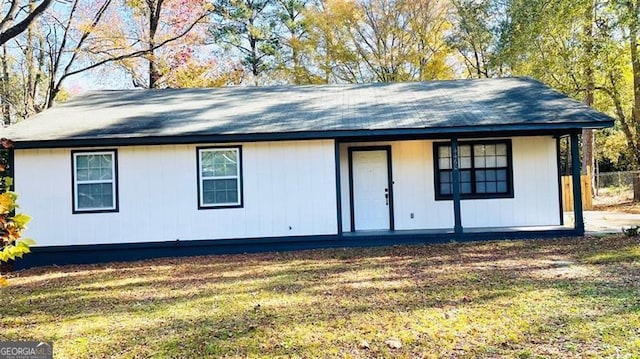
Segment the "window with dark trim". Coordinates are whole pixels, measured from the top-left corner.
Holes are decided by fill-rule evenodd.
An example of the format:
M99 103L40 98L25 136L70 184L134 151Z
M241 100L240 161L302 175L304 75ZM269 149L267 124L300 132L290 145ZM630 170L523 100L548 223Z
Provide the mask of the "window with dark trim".
M230 147L198 148L198 200L199 208L242 207L242 184L241 177L242 173L241 160L241 146Z
M73 213L118 212L117 173L117 155L116 150L102 150L98 151L72 151Z
M460 193L462 199L508 198L513 197L513 190L511 144L510 140L494 140L488 141L458 142L458 165L460 176ZM434 143L435 171L435 191L437 200L453 199L453 181L451 143Z

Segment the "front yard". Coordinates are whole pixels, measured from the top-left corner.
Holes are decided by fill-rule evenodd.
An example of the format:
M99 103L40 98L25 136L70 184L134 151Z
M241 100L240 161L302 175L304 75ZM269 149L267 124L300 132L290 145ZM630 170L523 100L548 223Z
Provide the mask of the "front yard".
M640 349L640 238L614 237L519 241L303 251L299 252L167 259L138 262L34 269L17 273L0 292L0 340L14 339L53 341L56 357L275 357L521 357L602 357L639 358Z

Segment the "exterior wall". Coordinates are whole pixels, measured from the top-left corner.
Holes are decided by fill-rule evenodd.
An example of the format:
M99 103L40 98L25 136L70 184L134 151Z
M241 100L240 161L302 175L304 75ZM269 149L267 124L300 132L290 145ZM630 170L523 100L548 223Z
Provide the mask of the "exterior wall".
M348 148L352 147L384 145L391 145L393 180L394 221L396 230L435 229L452 228L454 224L452 201L435 201L433 154L432 141L417 140L413 141L399 141L340 144L341 170L342 215L343 231L348 232L350 228L349 172L348 161ZM411 213L415 215L411 220Z
M462 223L463 227L493 227L516 226L545 225L560 225L558 176L557 169L556 142L553 137L517 137L512 139L514 199L461 200Z
M196 145L154 146L130 146L118 148L119 213L92 213L72 214L71 181L71 149L15 150L15 185L21 210L33 217L25 236L34 238L39 246L120 243L180 240L187 240L336 234L337 228L335 187L334 142L330 140L242 143L243 191L244 208L198 210Z
M514 198L498 199L466 199L461 201L462 221L463 227L500 227L515 226L560 225L558 184L555 139L551 137L513 137L512 142L512 151ZM348 148L362 146L391 145L392 156L395 230L402 230L453 228L453 200L435 201L435 195L433 155L433 140L413 140L366 143L357 143L341 144L340 151L341 163L342 218L344 232L350 231L350 215L348 165ZM413 220L410 213L414 214Z

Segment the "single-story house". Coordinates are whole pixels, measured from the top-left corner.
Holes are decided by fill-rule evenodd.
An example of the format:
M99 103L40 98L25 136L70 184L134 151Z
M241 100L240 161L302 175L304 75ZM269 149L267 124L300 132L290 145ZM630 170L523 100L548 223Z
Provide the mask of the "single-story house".
M499 79L341 85L102 91L81 96L3 130L2 136L14 140L13 161L14 181L21 209L34 218L25 234L38 242L32 253L16 263L18 267L48 264L80 263L168 256L477 239L575 235L584 234L579 181L574 181L575 222L564 224L560 182L560 140L569 137L574 180L579 177L578 134L585 128L611 127L614 120L529 78L504 78Z

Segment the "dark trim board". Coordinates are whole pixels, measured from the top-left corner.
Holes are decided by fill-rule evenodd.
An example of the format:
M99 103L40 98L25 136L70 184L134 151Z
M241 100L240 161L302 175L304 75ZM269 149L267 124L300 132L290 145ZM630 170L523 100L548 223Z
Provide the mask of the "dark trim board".
M129 137L110 137L108 133L103 134L96 138L70 138L51 140L15 140L13 148L20 149L45 148L65 148L119 146L153 145L196 144L218 143L217 144L244 142L338 139L342 142L356 142L365 139L369 141L411 139L442 139L455 135L460 138L471 138L494 137L498 134L502 137L525 136L559 135L585 128L606 128L609 124L595 123L534 124L477 126L400 129L372 130L337 130L268 133L253 133L249 134L239 133L200 135L192 135L188 134L171 136Z
M201 240L111 244L33 247L31 253L15 261L14 270L41 266L75 264L87 264L131 261L167 257L270 252L331 248L364 247L445 243L455 241L460 242L511 239L533 239L582 236L584 233L572 228L567 229L560 229L522 230L495 229L491 231L473 230L458 234L447 231L391 231L387 232L337 235L329 235L243 239Z

